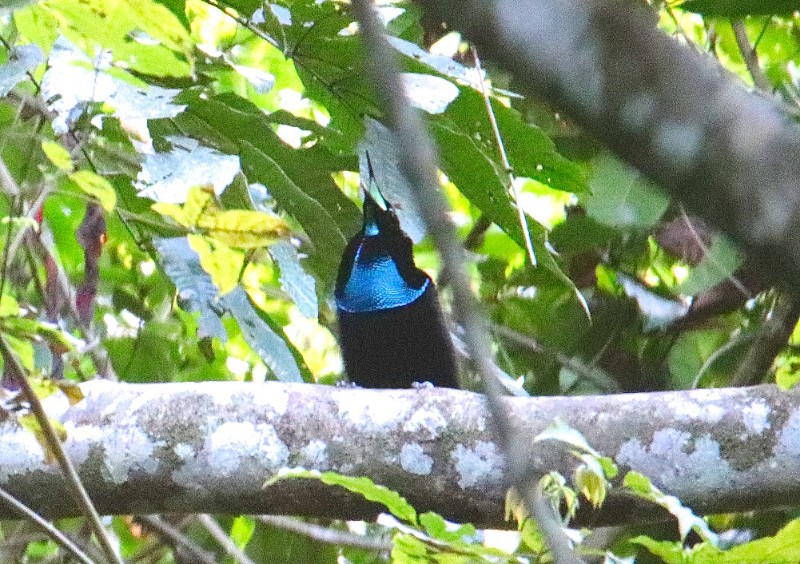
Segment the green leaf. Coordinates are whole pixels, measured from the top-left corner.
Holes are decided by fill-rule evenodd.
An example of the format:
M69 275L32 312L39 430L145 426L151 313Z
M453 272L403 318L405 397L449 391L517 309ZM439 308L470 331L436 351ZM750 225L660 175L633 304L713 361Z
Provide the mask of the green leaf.
M208 273L204 270L199 256L190 246L187 239L183 237L166 239L162 238L154 239L153 244L162 262L165 273L174 283L178 293L178 304L187 311L197 313L199 317L198 337L202 339L209 337L217 337L224 343L227 339L227 334L220 319L221 311L216 302L219 290Z
M116 193L112 185L106 179L91 171L85 170L80 170L69 175L70 179L77 184L79 188L89 195L97 199L105 211L112 212L116 204Z
M58 168L63 171L70 172L74 169L74 167L70 153L60 144L52 141L42 141L42 150L50 161Z
M649 183L637 172L615 158L606 155L594 159L592 163L592 175L589 182L591 194L584 202L589 216L603 224L617 227L645 229L653 227L660 219L666 210L670 200Z
M146 75L157 76L187 77L191 75L190 59L193 47L187 30L169 9L150 0L48 0L42 3L60 22L62 32L73 42L77 44L87 53L95 53L97 48L110 50L117 61L122 61L131 68Z
M319 143L309 148L294 149L283 143L273 131L272 124L260 109L247 101L232 95L222 95L207 101L199 99L190 102L188 110L176 119L185 131L195 130L206 139L210 134L223 151L239 154L244 172L250 182L259 182L265 186L277 204L298 222L308 236L312 245L306 263L322 284L316 288L320 297L327 296L335 280L340 257L348 238L360 228L360 211L335 184L331 175L342 170L354 170L356 166L355 158L344 158L335 155Z
M651 482L646 476L634 471L629 471L623 480L623 484L635 494L664 508L677 518L681 540L685 540L689 532L693 529L706 541L715 546L718 542L717 535L711 530L704 519L694 514L692 510L682 504L678 498L664 493Z
M750 562L769 562L775 564L793 564L800 561L800 519L793 519L773 536L760 539L734 547L723 554L720 563L725 564L744 564Z
M231 527L230 538L240 550L244 550L251 539L255 530L255 521L253 518L245 516L236 516Z
M710 16L741 17L747 15L787 15L800 8L800 1L796 0L688 0L677 5L682 9L699 13Z
M288 340L279 326L272 321L267 314L256 307L243 287L239 286L220 298L220 302L227 312L231 314L236 320L245 339L252 349L270 369L278 380L284 382L312 382L313 378L304 363L300 354Z
M697 295L721 282L730 278L741 265L743 257L733 243L723 236L719 235L714 237L711 244L700 263L690 270L688 277L675 289L683 294L693 296Z
M282 479L295 478L316 479L328 485L335 485L340 486L367 499L384 505L391 514L398 519L413 525L417 525L417 514L415 509L398 493L384 486L376 484L367 477L355 477L347 476L333 472L320 472L301 469L286 469L266 482L265 487Z
M303 315L312 319L316 319L318 315L318 304L315 289L315 282L313 277L305 272L297 250L290 242L282 241L269 246L268 252L278 264L280 271L280 279L281 288L287 293Z

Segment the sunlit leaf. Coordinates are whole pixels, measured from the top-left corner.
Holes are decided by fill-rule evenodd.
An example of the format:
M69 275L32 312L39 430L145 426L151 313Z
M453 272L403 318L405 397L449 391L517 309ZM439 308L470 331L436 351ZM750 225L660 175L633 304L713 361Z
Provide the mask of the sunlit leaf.
M70 153L61 144L50 141L44 141L42 144L42 149L49 160L58 168L63 171L70 172L72 171L74 167Z
M309 318L316 319L318 314L318 304L315 289L315 280L304 269L296 248L290 243L283 240L272 245L268 249L269 254L276 260L280 269L280 279L281 287L292 299L302 314Z
M192 45L187 30L170 10L151 0L82 0L78 2L71 0L48 0L43 3L60 22L62 31L86 52L95 53L98 49L109 49L115 58L139 72L154 76L188 76L191 72Z
M104 178L89 170L80 170L69 175L69 178L74 182L87 194L97 199L104 210L108 212L112 212L116 204L116 192L109 182Z
M245 516L236 516L231 527L230 538L240 550L244 550L255 532L255 521L253 518Z
M147 156L137 177L135 186L140 196L149 198L161 203L179 204L185 202L191 189L201 184L213 187L213 192L218 195L229 185L240 170L239 158L234 155L229 155L201 145L197 140L180 136L171 136L166 139L174 146L169 153L156 153Z
M244 262L243 253L234 250L223 243L217 243L201 235L190 234L186 237L190 247L198 256L203 269L211 278L218 289L220 295L228 293L238 286L241 272Z
M82 112L87 103L97 102L107 104L110 113L121 119L152 119L162 117L174 117L186 107L173 104L173 99L180 91L142 83L131 75L114 68L114 75L102 69L96 69L92 61L62 36L55 43L48 59L48 69L41 82L42 96L49 101L50 108L58 114L52 123L57 134L67 133L71 124Z

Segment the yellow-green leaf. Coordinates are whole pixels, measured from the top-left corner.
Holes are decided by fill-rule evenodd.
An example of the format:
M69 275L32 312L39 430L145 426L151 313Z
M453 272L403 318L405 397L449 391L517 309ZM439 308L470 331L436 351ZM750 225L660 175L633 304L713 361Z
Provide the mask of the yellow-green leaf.
M85 170L81 170L71 174L70 179L74 182L86 193L96 198L105 211L113 211L116 201L116 192L109 182L104 178L91 171Z
M198 186L190 189L185 203L183 207L187 227L195 227L205 213L217 211L218 209L214 199L213 187L209 186Z
M151 207L152 210L164 216L170 217L180 224L186 227L190 227L191 226L187 220L186 215L182 206L176 204L159 202L153 204Z
M10 295L7 294L0 296L0 317L18 316L20 311L18 303L14 297Z
M74 166L69 152L61 145L51 141L44 141L42 144L42 150L50 161L58 168L63 171L70 172L73 170Z
M201 235L191 234L187 236L190 247L199 255L201 265L219 289L220 294L225 294L238 286L240 273L243 263L244 257L242 252L233 250L225 244L213 241Z
M207 231L210 236L230 246L239 248L248 249L263 247L289 236L290 232L287 224L277 216L261 212L248 210L232 210L208 213L201 216L198 226Z

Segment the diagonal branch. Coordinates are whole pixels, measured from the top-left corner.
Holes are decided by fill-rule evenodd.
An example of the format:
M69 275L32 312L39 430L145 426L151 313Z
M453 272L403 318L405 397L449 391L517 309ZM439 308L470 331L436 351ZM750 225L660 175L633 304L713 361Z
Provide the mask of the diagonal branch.
M560 108L629 163L633 164L699 215L737 240L773 276L795 289L800 273L800 164L800 132L778 100L747 90L710 58L697 53L658 30L646 12L627 3L593 0L418 0L432 18L439 19L474 43L485 57L508 69L525 89Z

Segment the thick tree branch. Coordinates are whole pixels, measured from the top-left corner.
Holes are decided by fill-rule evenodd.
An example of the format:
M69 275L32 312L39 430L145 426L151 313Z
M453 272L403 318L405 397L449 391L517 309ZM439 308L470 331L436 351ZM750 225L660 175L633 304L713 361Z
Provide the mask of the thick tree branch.
M308 385L225 383L133 385L96 381L82 384L86 399L69 408L65 399L47 398L49 413L63 422L69 437L64 445L100 513L120 514L177 513L298 514L345 518L370 518L381 509L339 489L301 480L282 480L262 490L263 482L284 467L302 467L366 476L403 494L420 510L432 509L456 520L502 526L505 494L500 449L489 430L490 415L482 395L462 391L438 389L372 391ZM767 385L750 388L584 397L511 398L502 400L519 433L532 438L559 417L583 433L592 445L627 468L645 473L660 487L704 514L800 505L800 391L785 392ZM80 514L57 467L45 463L42 448L34 436L9 418L0 424L0 487L48 519ZM646 519L662 515L653 507L640 505L615 488L602 511L582 514L580 521L596 525ZM557 470L570 476L575 460L556 442L533 446L536 473ZM14 516L5 506L0 506L0 518Z
M447 22L479 47L484 56L506 67L526 89L568 112L576 121L700 215L736 239L776 277L780 277L793 289L800 274L800 161L800 133L775 100L746 90L711 60L658 31L649 15L626 2L603 2L595 0L495 0L443 1L419 0L430 16Z

